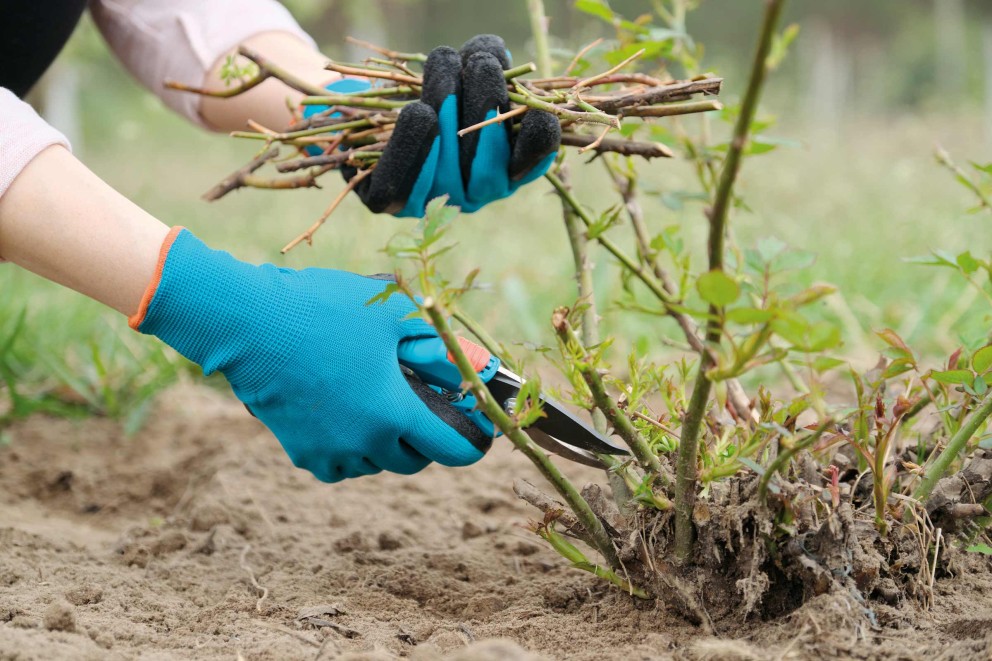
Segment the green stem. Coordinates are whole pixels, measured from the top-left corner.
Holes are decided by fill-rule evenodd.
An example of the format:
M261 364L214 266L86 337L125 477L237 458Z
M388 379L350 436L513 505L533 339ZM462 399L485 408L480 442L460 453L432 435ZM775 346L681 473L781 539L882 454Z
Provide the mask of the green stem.
M621 262L625 268L641 280L662 303L668 305L675 305L676 301L667 293L662 284L655 279L651 273L608 238L601 234L596 237L596 241ZM558 192L560 196L574 211L587 227L592 226L595 222L557 175L549 172L546 176Z
M557 309L553 317L555 330L566 348L575 352L578 360L573 362L582 375L590 389L594 403L625 442L644 469L657 475L661 475L662 467L658 458L633 425L629 417L620 411L613 399L609 395L601 376L589 359L589 355L567 318L567 310Z
M454 308L451 312L453 318L457 321L477 339L490 353L499 357L502 362L515 371L518 369L509 358L505 354L501 345L485 328L466 313L459 308Z
M344 94L327 95L326 89L321 95L315 95L306 97L301 100L301 105L324 105L328 106L335 105L342 105L351 107L372 108L387 110L401 109L413 101L393 101L385 99L361 97Z
M992 413L992 395L990 393L978 408L974 410L957 432L953 435L945 448L929 467L921 483L914 492L913 497L923 504L929 497L938 481L943 478L967 444Z
M577 216L573 208L562 199L563 218L573 257L574 275L576 281L579 301L584 307L581 326L582 342L585 346L596 346L600 341L595 296L588 242L581 219ZM594 427L601 432L605 431L606 421L601 410L593 410ZM568 188L565 165L560 168L562 186Z
M767 60L785 0L766 0L766 8L759 42L755 53L750 77L711 209L708 213L709 225L708 257L710 270L723 270L724 251L728 213L733 201L733 191L740 169L743 154L767 74ZM706 373L714 364L714 353L707 351L702 354L697 378L683 425L676 469L675 509L676 513L675 550L677 560L686 562L692 556L695 534L692 516L696 497L697 475L697 461L702 423L712 385ZM707 325L706 342L712 346L718 345L722 336L722 308L710 306L711 319Z
M456 339L447 321L447 315L433 298L426 298L421 305L453 358L464 380L487 416L536 467L566 501L589 535L590 539L612 568L620 567L620 563L612 542L602 523L592 510L588 503L548 457L524 433L517 422L501 408L481 380Z
M584 112L568 109L562 105L540 99L533 95L521 93L517 92L508 92L508 99L515 103L551 113L562 119L578 123L593 123L619 127L619 120L614 116L599 112ZM518 90L523 89L518 86Z
M552 67L553 67L548 40L547 21L543 0L528 0L528 11L537 61L539 75L543 78L547 78L553 75Z
M814 432L795 442L792 446L781 451L772 463L761 477L758 486L758 494L761 501L765 500L769 483L773 476L787 466L790 461L801 451L813 445L833 422L829 420L820 424Z

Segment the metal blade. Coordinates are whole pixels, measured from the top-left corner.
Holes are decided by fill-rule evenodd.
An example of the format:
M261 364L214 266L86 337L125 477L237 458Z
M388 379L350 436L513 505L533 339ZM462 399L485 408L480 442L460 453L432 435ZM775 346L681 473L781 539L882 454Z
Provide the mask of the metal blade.
M558 440L533 426L525 430L526 432L535 443L542 448L561 457L577 463L598 468L603 468L604 464L593 454L585 450L569 445Z
M528 431L535 427L554 439L580 449L603 454L628 454L627 450L590 428L581 420L562 405L541 394L542 408L545 416L537 420ZM504 409L508 401L517 397L524 380L501 366L487 386Z

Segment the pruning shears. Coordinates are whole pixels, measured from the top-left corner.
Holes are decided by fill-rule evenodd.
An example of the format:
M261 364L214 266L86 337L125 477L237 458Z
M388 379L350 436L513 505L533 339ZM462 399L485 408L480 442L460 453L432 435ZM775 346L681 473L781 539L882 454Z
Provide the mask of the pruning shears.
M491 438L499 435L493 423L477 406L476 397L462 391L463 378L442 340L436 336L403 341L400 345L398 354L400 364L443 396ZM620 455L627 454L627 450L615 444L608 438L592 429L562 405L542 394L540 400L543 415L524 430L536 444L548 451L581 464L602 467L602 463L596 458L596 454ZM458 341L479 377L487 386L499 405L511 413L525 380L502 366L500 359L484 348L459 336Z

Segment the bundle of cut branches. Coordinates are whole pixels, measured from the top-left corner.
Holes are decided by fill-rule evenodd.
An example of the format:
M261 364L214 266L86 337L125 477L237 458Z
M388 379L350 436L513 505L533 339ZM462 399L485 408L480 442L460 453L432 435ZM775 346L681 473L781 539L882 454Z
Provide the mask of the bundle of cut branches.
M237 51L255 65L240 74L238 83L221 90L209 90L167 80L168 88L224 99L244 93L272 77L305 94L301 106L325 106L321 112L299 120L281 132L249 120L248 131L232 132L233 137L263 141L265 145L254 159L209 190L203 197L211 202L234 190L245 187L280 190L317 187L319 177L346 164L370 173L387 145L402 107L419 98L423 78L410 67L427 59L424 54L399 52L348 38L378 54L358 66L331 62L325 68L346 76L363 77L377 84L364 91L337 95L302 80L243 44ZM533 109L550 112L559 118L562 126L562 145L598 155L609 152L648 159L673 156L673 152L662 143L607 136L620 128L624 118L657 118L719 110L723 107L714 99L692 100L696 96L717 96L723 79L707 75L688 80L663 80L641 73L623 71L643 54L642 50L606 71L587 77L569 75L582 51L561 77L528 79L522 77L536 70L532 62L505 71L511 109L489 120L460 130L461 136L493 123L513 120ZM302 241L311 242L313 231L322 224L352 188L364 177L360 171L312 228L282 249L284 253ZM269 178L256 172L271 162L278 174ZM598 126L597 132L584 132L584 126ZM293 149L286 158L280 147Z

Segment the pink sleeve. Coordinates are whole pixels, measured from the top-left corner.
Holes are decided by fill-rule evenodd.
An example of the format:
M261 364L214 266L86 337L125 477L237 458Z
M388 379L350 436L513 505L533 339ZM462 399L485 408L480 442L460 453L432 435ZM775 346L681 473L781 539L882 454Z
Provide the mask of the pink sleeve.
M16 97L10 90L0 87L0 197L2 197L18 175L31 160L46 147L57 144L70 148L69 143L63 135L44 121L33 108Z
M200 98L195 95L165 89L162 81L171 80L200 86L219 59L246 39L263 32L281 31L293 34L316 49L316 45L281 4L272 0L93 0L90 4L92 16L105 39L127 69L145 86L158 96L171 108L198 125L205 126L199 112Z
M36 155L49 146L58 144L70 149L69 143L63 135L44 121L29 105L23 102L7 89L0 87L0 199L18 175ZM5 262L0 255L0 263Z

